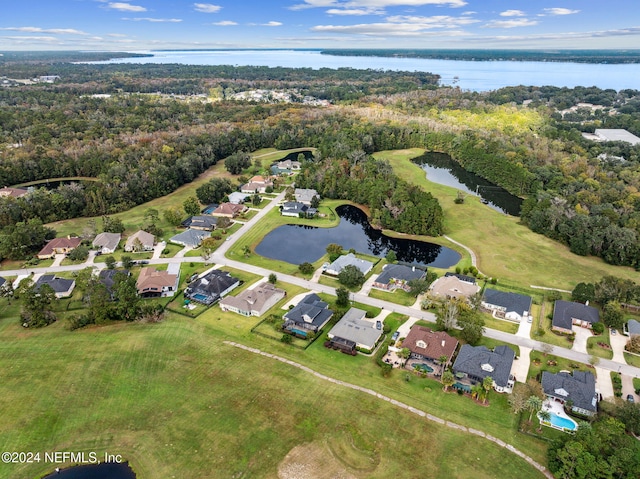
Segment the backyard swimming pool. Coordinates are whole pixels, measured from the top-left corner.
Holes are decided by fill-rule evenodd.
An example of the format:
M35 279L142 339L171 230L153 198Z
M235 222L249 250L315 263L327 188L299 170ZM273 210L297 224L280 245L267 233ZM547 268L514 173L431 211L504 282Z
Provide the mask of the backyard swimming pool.
M553 427L560 429L566 429L571 431L575 431L578 427L576 422L571 419L560 416L557 413L551 412L550 418L550 422Z

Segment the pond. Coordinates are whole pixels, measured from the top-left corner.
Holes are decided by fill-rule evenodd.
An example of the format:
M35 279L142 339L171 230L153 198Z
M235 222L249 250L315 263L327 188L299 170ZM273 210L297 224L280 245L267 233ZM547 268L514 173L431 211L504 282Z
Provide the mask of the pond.
M514 216L519 216L523 199L513 195L504 189L473 173L467 171L452 159L448 154L435 152L429 152L411 160L420 166L426 173L428 181L449 186L480 197L487 202L488 206L498 211Z
M42 479L135 479L136 475L126 462L120 463L111 462L113 463L106 463L86 465L72 467L47 475Z
M285 160L297 161L300 154L303 154L306 160L314 161L314 156L312 151L310 150L301 150L303 151L298 151L289 153L289 154L277 161L287 161Z
M389 250L393 250L401 262L444 268L448 268L456 264L462 257L459 253L449 248L432 243L402 238L392 238L371 227L365 213L358 208L350 205L343 205L336 208L336 212L341 219L338 226L331 228L321 228L303 225L283 225L268 233L254 251L264 257L296 264L315 261L325 254L327 245L331 243L338 243L346 250L353 249L358 252L383 258Z

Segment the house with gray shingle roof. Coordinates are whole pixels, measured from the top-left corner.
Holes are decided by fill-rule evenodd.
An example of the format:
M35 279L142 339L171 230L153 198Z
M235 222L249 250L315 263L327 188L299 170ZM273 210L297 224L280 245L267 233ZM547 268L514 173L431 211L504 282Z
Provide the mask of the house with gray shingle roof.
M328 337L330 341L334 341L340 344L348 344L349 341L353 343L354 348L359 348L372 351L382 335L382 330L377 329L372 321L365 321L366 311L355 308L351 308L329 332Z
M298 217L302 216L307 217L314 217L317 213L317 209L309 207L303 203L299 202L285 202L281 208L281 215L283 216Z
M72 292L75 287L75 281L73 280L62 278L57 277L52 274L47 275L43 275L36 281L35 286L35 290L38 291L42 285L46 284L51 287L55 294L56 298L63 298L71 296Z
M211 236L211 233L207 231L192 229L190 228L185 231L174 236L169 240L170 242L188 247L195 248L199 247L203 240Z
M220 270L214 269L190 283L184 292L185 297L191 300L208 306L220 300L235 288L240 285L240 279L231 276L228 272Z
M181 225L188 228L196 229L206 231L213 231L216 227L218 218L213 216L207 215L198 215L194 216L191 216L182 222Z
M527 319L531 311L532 299L530 296L523 295L511 292L507 292L486 288L483 297L481 305L485 308L495 312L496 316L519 322L523 319Z
M632 319L627 322L626 329L627 327L627 332L630 336L635 335L640 335L640 322L637 321L633 319Z
M373 284L373 287L388 290L394 290L400 288L406 291L409 290L408 282L415 279L422 279L426 274L425 270L411 266L396 264L388 264L384 266L382 273L378 276Z
M317 294L312 293L302 299L297 306L287 312L283 318L285 321L283 326L285 330L294 334L306 337L309 332L316 333L323 328L333 315L333 311L328 308L328 304L322 300Z
M356 257L353 253L348 253L350 254L340 256L324 270L328 274L336 276L342 271L342 269L348 265L356 266L365 276L373 267L373 263L369 261L363 260Z
M315 196L319 196L318 192L314 189L295 188L294 192L294 196L296 201L303 203L310 206L312 200Z
M155 240L155 236L143 230L140 230L128 237L124 248L126 252L137 252L150 251L154 249Z
M227 296L220 301L219 305L223 311L229 311L246 316L260 316L265 313L279 301L285 297L286 293L285 291L276 287L272 284L268 282L263 282L252 289L248 289L235 296Z
M459 379L468 378L472 384L481 383L485 377L491 377L493 380L493 387L498 392L510 392L509 390L513 385L514 381L511 377L511 368L515 357L515 353L512 349L505 345L496 346L492 352L484 346L479 346L475 347L465 343L460 350L452 368L454 372Z
M593 323L599 322L599 313L597 309L581 303L564 301L565 300L557 300L554 305L552 324L552 330L568 333L572 333L572 326L575 325L591 329Z
M103 254L110 254L114 253L118 246L121 239L121 233L114 233L104 232L97 235L92 242L92 246Z
M554 374L543 370L541 383L545 394L550 398L565 404L569 399L572 403L571 410L582 415L593 416L597 411L597 405L598 397L595 388L595 378L593 373L575 370L572 375L571 373L564 371Z

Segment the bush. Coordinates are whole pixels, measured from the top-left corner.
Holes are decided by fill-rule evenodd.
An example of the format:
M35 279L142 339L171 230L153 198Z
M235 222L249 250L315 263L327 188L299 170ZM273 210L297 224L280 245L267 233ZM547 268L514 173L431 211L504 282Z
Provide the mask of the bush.
M600 322L599 322L592 324L592 331L596 334L601 334L604 332L605 328L604 324Z

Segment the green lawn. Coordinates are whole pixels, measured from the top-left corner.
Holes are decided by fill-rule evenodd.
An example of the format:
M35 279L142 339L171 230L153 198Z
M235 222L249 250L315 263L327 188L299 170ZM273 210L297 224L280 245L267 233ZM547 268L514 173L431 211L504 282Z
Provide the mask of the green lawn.
M640 390L640 378L633 378L633 386L635 390Z
M498 330L512 334L514 334L518 331L519 323L515 323L511 321L494 318L492 315L487 313L488 314L483 314L483 318L485 321L485 327Z
M10 260L4 259L0 264L0 270L13 270L25 268L39 268L48 267L52 265L55 259L37 260L34 257L34 264L27 265L25 260Z
M587 350L589 354L597 356L606 359L612 359L613 355L613 352L611 348L609 332L609 328L605 328L603 334L595 336L590 337L587 342ZM609 349L603 347L598 345L598 343L603 343L609 345Z
M164 252L161 254L161 258L171 258L175 257L176 253L177 253L183 249L183 246L175 244L169 243L168 242L163 250L163 251L167 251L166 255Z
M372 288L368 296L374 298L382 300L391 302L405 306L410 306L414 304L417 298L401 289L397 289L394 291L384 291L376 288Z
M531 284L570 290L579 282L598 282L603 276L610 275L636 280L638 274L632 268L609 265L597 258L574 255L568 248L541 235L534 233L525 226L520 224L518 218L502 214L482 204L478 198L467 196L464 204L458 205L454 203L457 193L456 189L428 181L423 170L409 160L423 154L423 149L416 148L374 153L374 157L388 159L397 175L413 184L417 184L437 197L445 213L445 234L467 246L476 253L478 260L478 269L487 275L500 279L505 278L523 286Z
M628 364L636 367L640 367L640 356L631 354L625 352L624 355L625 360Z
M533 321L531 330L531 334L534 339L557 346L571 349L573 343L569 340L567 335L560 334L551 330L551 320L546 316L553 311L553 302L545 301L539 308L535 307L533 309ZM541 336L536 333L540 330L544 331Z
M103 254L95 257L94 263L105 263L107 257L113 256L117 262L121 261L123 256L127 256L134 261L151 259L153 255L153 252L142 252L138 253L126 252L123 250L118 250L113 253L114 254L106 255Z
M549 354L545 356L542 352L533 350L530 355L531 363L528 377L538 377L542 371L547 371L552 373L556 373L562 370L571 370L591 371L594 375L596 374L594 369L585 364L576 362L565 358L562 358Z

